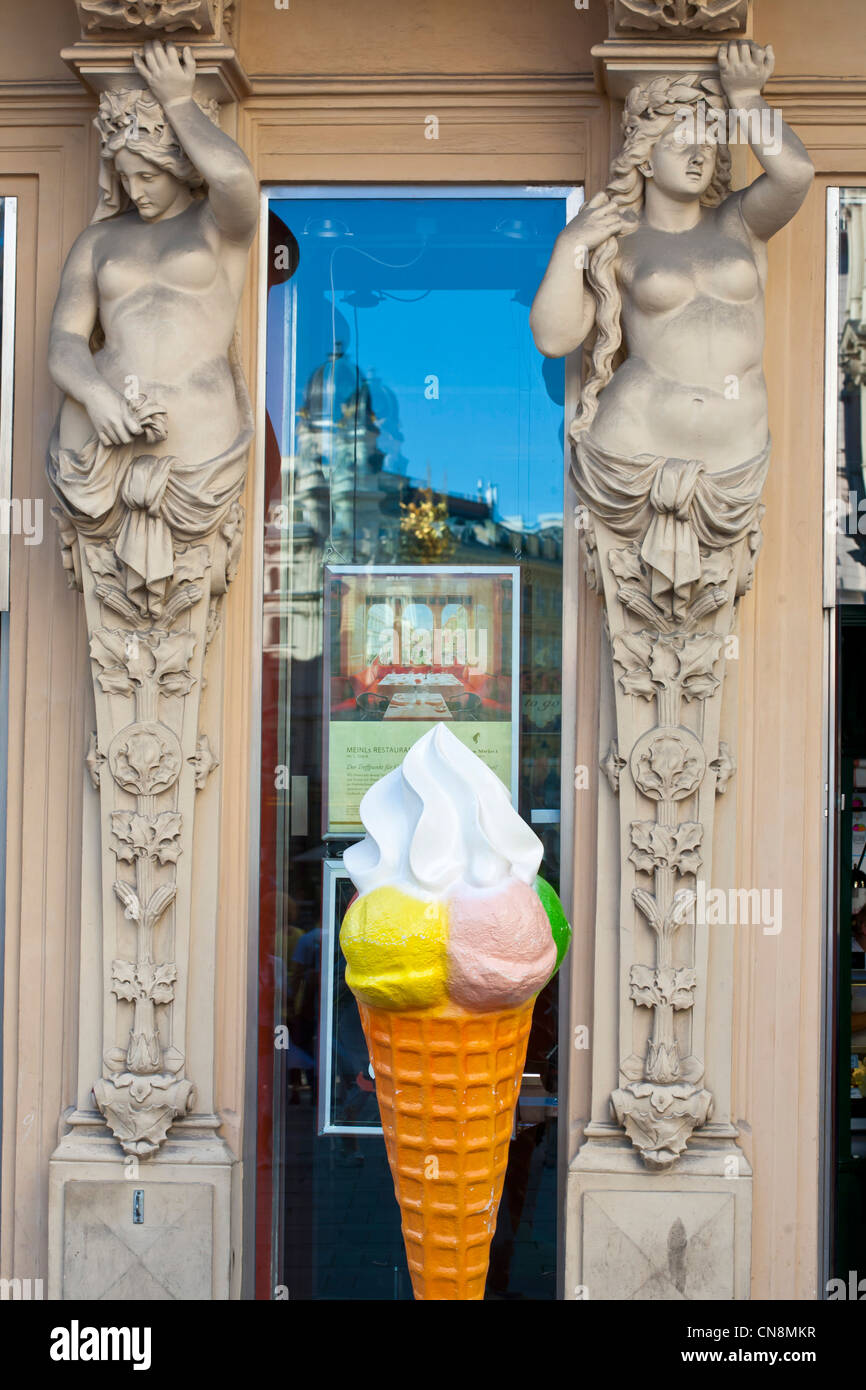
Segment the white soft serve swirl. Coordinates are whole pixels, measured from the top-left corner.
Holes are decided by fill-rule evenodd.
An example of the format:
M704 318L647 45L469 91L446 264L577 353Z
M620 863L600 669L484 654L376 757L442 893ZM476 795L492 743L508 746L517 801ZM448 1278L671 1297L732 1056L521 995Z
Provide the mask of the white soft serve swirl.
M344 865L361 895L385 884L400 885L423 894L442 895L460 881L474 888L490 888L513 876L530 885L534 882L543 854L542 842L518 815L501 780L441 722L421 738L405 756L402 765L375 783L364 796L359 810L367 837L344 852Z

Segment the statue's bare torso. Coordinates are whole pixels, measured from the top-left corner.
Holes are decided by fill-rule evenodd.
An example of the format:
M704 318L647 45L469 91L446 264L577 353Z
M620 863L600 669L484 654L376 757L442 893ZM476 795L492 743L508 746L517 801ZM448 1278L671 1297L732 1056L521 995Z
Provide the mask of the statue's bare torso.
M159 445L136 440L135 453L171 453L189 462L215 456L231 445L240 428L239 407L228 356L247 259L246 248L226 242L215 225L205 200L197 200L179 216L155 223L145 223L134 210L90 228L82 235L90 255L104 345L94 356L94 365L102 376L119 393L148 396L166 409L170 436ZM68 396L60 418L60 446L77 450L94 431L85 409ZM161 330L153 333L154 320Z
M643 224L620 241L616 276L622 296L621 322L627 357L600 396L598 412L588 433L599 448L623 458L644 454L701 459L715 472L760 454L767 442L767 397L761 362L764 332L763 290L766 273L766 248L747 231L739 212L739 195L734 194L717 209L705 209L696 228L675 234Z

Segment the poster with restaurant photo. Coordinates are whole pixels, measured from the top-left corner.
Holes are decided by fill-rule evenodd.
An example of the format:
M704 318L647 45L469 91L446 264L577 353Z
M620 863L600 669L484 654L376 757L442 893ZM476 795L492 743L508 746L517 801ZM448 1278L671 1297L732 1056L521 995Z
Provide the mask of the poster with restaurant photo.
M519 571L518 567L374 566L328 566L325 570L326 659L325 670L326 788L323 833L327 836L353 836L363 833L359 810L361 799L373 783L399 765L412 744L441 720L501 778L516 804L517 780L519 609Z

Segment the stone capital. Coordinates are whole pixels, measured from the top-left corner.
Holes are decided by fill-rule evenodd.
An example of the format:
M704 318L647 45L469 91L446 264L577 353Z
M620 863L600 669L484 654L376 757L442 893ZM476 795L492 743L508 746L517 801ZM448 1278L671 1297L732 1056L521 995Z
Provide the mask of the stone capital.
M607 40L591 49L598 85L613 99L624 100L630 89L653 78L682 69L703 77L716 74L718 45L733 39L749 39L753 36L752 0L609 0L609 34Z

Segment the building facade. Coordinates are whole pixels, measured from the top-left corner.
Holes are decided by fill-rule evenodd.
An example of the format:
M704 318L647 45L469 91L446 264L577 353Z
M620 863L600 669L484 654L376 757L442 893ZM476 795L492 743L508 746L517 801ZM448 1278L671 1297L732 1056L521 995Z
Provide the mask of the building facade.
M8 611L3 614L4 874L2 1276L43 1280L52 1299L410 1298L369 1067L334 938L349 892L341 850L361 833L358 800L416 733L442 717L497 770L538 836L575 933L566 965L538 999L488 1282L488 1297L816 1300L864 1256L862 1055L866 1054L866 965L858 938L863 843L857 684L865 567L859 546L866 130L865 16L858 0L716 0L708 4L621 0L353 5L350 0L42 1L5 0L0 79L0 179L5 241L0 446L10 437ZM718 47L732 41L771 45L776 59L763 96L802 142L816 173L802 206L767 246L764 364L773 451L725 572L703 568L709 599L688 628L676 606L655 634L660 649L697 654L666 677L632 641L659 612L646 567L610 559L623 533L588 503L570 470L570 426L580 398L580 352L545 359L533 344L529 312L559 231L608 181L628 91L663 77L718 80ZM52 318L69 252L98 209L111 237L108 146L166 150L179 135L128 91L145 91L144 43L189 45L197 72L189 151L211 121L210 179L189 177L191 218L206 194L231 253L218 270L186 243L97 252L95 328L132 314L150 282L161 286L133 326L144 342L130 394L157 461L111 498L135 520L99 527L53 434L62 399ZM136 372L167 382L169 431L195 389L202 397L187 423L186 492L153 491L163 448ZM666 955L655 955L649 896L668 913L682 878L699 903ZM172 313L216 311L171 361ZM729 138L734 190L761 173L747 139ZM678 791L644 790L660 735ZM661 830L677 832L681 867L658 858ZM227 374L206 402L219 334ZM224 439L218 413L229 397L238 409ZM400 680L427 682L409 710ZM683 526L691 501L658 511Z

